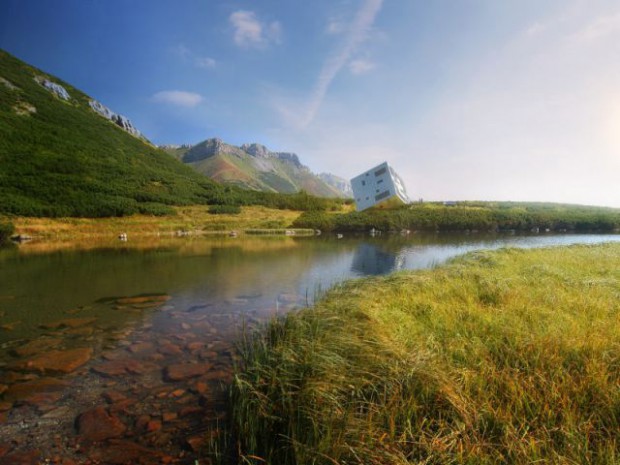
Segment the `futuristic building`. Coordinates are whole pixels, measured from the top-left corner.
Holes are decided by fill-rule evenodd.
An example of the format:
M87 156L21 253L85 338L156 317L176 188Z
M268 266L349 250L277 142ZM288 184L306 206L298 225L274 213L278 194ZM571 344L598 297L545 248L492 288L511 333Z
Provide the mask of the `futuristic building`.
M351 181L357 211L362 211L372 207L387 208L409 203L403 181L388 164L389 163L385 162L355 177Z

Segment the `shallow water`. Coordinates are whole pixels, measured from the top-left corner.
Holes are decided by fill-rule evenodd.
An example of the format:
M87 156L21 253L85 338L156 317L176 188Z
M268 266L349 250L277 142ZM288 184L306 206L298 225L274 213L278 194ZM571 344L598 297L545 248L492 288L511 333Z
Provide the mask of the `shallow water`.
M60 244L28 243L17 248L0 250L0 393L6 391L0 398L0 445L10 443L15 451L26 451L36 447L42 456L59 455L79 460L82 455L113 463L113 459L104 455L115 448L113 441L121 441L120 450L131 450L131 444L150 450L165 450L180 463L195 463L205 428L222 420L222 384L230 380L235 341L242 326L254 325L275 314L311 304L315 298L335 283L353 277L384 274L397 270L427 268L469 251L502 247L531 247L620 241L620 235L410 235L406 236L308 237L183 238L149 241ZM95 442L76 419L99 406L125 426ZM40 432L51 427L59 434L55 441L41 441ZM58 367L43 356L50 353L57 359L69 357L70 366ZM63 389L51 389L43 382L51 378L69 382ZM153 457L154 464L162 457Z

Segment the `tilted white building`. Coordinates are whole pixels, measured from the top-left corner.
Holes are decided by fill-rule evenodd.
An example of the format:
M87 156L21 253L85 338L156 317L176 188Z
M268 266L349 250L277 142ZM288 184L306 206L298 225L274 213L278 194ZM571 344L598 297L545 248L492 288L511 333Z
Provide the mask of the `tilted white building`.
M351 182L357 211L362 211L372 207L392 207L410 202L407 196L403 181L388 164L389 163L385 162L351 179Z

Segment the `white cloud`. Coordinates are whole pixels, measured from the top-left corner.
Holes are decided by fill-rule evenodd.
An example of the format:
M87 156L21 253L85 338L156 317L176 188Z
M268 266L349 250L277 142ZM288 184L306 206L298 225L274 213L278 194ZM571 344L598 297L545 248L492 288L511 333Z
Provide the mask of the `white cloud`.
M161 103L184 107L194 107L200 104L205 99L199 94L185 91L175 90L169 90L167 91L160 91L153 95L152 100L157 103Z
M352 74L357 75L364 74L372 70L376 67L375 63L368 60L362 59L358 59L350 62L349 65L349 69Z
M365 0L362 6L357 13L351 24L345 27L347 31L344 41L340 49L325 62L321 70L311 96L305 113L298 124L303 128L308 126L314 119L323 102L328 89L334 79L344 66L348 63L352 56L366 39L377 15L382 7L383 0Z
M191 62L195 67L203 69L211 69L217 67L217 61L210 57L205 56L201 56L197 54L183 44L181 44L171 49L173 50L171 51L185 62Z
M254 12L245 10L238 10L230 15L229 20L234 29L234 33L233 38L236 45L243 48L252 48L263 49L272 43L279 43L281 38L281 25L278 21L274 21L268 24L259 20Z

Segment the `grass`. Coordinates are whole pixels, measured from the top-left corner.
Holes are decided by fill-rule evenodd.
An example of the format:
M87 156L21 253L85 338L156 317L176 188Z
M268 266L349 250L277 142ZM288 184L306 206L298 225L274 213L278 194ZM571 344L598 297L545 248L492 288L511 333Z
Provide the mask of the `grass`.
M473 230L490 231L505 230L528 231L534 229L556 231L608 231L620 229L620 209L589 206L528 202L460 202L455 206L445 206L439 203L416 203L392 210L373 209L364 211L333 214L309 210L296 221L295 226L300 227L342 232L366 232L373 228L384 231L399 231L403 229L427 231L456 231Z
M231 394L239 463L323 464L620 464L620 244L531 250L510 249L469 254L441 268L349 282L332 291L315 307L279 319L246 340L242 347L242 359Z
M197 233L240 231L260 229L287 229L302 212L291 210L275 209L259 206L241 207L240 213L222 214L212 215L208 206L186 206L184 207L173 207L174 214L163 216L135 215L122 217L102 218L43 218L19 217L11 219L17 234L23 234L39 238L67 240L107 237L115 238L120 232L126 232L130 237L163 234L172 234L178 231L187 231Z

